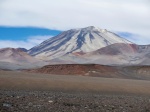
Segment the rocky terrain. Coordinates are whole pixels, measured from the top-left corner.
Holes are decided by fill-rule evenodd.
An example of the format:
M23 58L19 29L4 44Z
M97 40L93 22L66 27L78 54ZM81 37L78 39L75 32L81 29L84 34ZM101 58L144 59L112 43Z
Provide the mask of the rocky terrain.
M3 112L49 112L99 112L150 112L150 96L145 96L125 95L110 94L92 93L85 93L79 92L75 93L69 92L64 92L44 91L16 91L4 90L0 90L0 111Z
M82 76L76 75L77 76L63 75L58 75L31 73L27 73L19 71L10 71L0 70L0 111L3 112L48 112L46 111L55 112L150 112L150 89L148 89L150 86L150 82L145 80L122 79L114 78L89 77Z

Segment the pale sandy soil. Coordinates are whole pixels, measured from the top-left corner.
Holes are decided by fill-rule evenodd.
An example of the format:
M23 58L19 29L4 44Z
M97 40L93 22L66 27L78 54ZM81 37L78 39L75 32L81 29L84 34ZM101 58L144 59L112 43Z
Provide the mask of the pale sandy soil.
M22 90L54 90L52 89L59 90L81 91L104 92L110 92L121 93L146 94L150 94L150 85L150 81L140 80L123 79L107 78L94 77L78 76L55 75L43 74L34 74L19 72L5 71L1 71L0 74L0 88L3 89Z

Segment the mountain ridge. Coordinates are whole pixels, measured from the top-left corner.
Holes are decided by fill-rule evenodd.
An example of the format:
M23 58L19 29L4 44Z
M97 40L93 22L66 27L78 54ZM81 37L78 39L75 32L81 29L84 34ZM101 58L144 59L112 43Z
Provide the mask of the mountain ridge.
M90 27L76 29L72 29L67 31L65 31L58 35L45 41L29 50L27 50L23 48L6 48L0 49L0 66L2 66L2 68L6 69L10 66L10 67L14 66L14 68L20 68L19 66L23 66L21 68L35 67L41 67L45 65L66 64L91 64L112 65L110 66L119 65L150 65L150 45L138 45L118 36L118 35L105 29L101 29L97 27L90 26Z
M0 49L0 68L3 69L8 69L13 70L20 69L35 68L36 68L46 65L46 63L41 61L37 59L32 56L31 56L26 52L25 52L19 48L4 48Z

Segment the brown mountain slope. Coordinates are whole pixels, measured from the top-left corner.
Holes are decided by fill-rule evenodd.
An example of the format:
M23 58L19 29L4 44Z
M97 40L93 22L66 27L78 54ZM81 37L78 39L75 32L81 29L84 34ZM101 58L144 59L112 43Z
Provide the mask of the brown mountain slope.
M73 55L82 59L79 60L87 59L88 60L84 62L86 63L90 63L106 65L149 65L150 55L150 46L148 45L144 45L128 44L120 43L117 43L110 45L97 50L92 52L84 53L78 53L78 52L73 54ZM79 62L81 62L80 60Z
M114 55L129 54L134 54L138 52L138 45L134 44L129 44L119 43L115 43L117 44L113 44L109 46L105 47L102 48L91 53L95 54L110 55Z
M43 66L47 64L46 62L43 62L29 55L25 52L20 49L10 48L2 48L4 49L0 49L0 69L7 69L12 70L21 69L25 69L38 68Z
M17 63L29 63L30 61L30 63L34 62L38 61L37 60L29 55L25 52L19 49L11 48L2 48L4 49L0 49L0 61L4 62Z
M44 73L53 74L68 75L83 75L87 76L89 75L96 76L100 75L102 76L106 76L106 78L108 74L110 77L112 72L116 72L116 69L113 67L106 66L100 65L90 64L92 65L86 65L72 64L68 64L66 65L48 65L38 69L30 70L32 72Z
M100 65L92 64L66 64L68 65L64 64L65 65L61 64L63 65L48 65L41 68L35 69L26 70L28 71L26 72L37 73L49 74L66 75L74 75L91 76L98 77L115 78L122 78L135 79L139 79L150 80L150 66L121 66L123 67L113 66Z

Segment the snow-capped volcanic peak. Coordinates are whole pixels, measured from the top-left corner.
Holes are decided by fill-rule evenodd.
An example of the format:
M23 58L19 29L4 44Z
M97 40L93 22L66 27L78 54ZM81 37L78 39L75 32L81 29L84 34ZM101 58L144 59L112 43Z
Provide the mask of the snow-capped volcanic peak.
M97 27L91 26L88 27L76 29L70 29L73 31L80 31L88 33L89 32L90 33L92 31L98 31L102 33L104 33L108 31L105 29L101 29Z
M116 43L131 43L131 42L126 40L111 32L106 30L107 29L102 29L92 26L88 27L79 29L73 29L66 31L63 32L57 36L56 36L45 41L39 45L30 49L28 53L31 55L33 55L42 59L44 58L51 59L59 57L69 53L78 52L89 52L94 51L103 47Z

